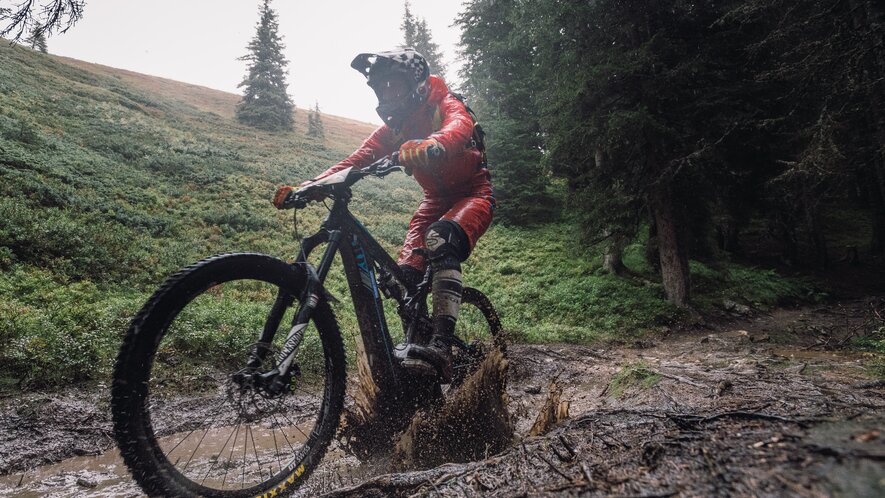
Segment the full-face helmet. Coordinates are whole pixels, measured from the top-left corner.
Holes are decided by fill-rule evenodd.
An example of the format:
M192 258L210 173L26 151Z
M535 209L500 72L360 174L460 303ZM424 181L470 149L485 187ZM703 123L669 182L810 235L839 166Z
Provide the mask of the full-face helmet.
M375 53L361 53L352 60L351 66L367 78L367 84L375 91L379 104L376 110L383 121L389 126L398 130L406 118L412 114L427 98L429 91L429 81L430 69L426 59L412 48L406 48L401 50Z

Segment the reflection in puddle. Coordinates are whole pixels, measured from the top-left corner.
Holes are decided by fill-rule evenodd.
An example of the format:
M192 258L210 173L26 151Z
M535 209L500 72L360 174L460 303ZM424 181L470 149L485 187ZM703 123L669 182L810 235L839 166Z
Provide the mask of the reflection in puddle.
M298 426L274 427L267 425L255 428L222 427L208 430L178 433L160 439L160 445L180 470L186 466L185 475L206 477L205 484L218 486L224 480L228 486L233 479L235 488L240 482L253 483L261 476L266 479L269 473L278 471L301 446L314 426L312 422ZM131 478L118 450L114 448L96 456L74 457L52 465L43 466L29 471L0 477L0 496L12 496L24 498L51 497L103 497L144 496L140 489ZM227 477L224 470L229 459L239 460L244 454L247 461L247 469L242 471L242 461L237 462L240 475Z
M0 496L13 496L25 498L90 496L101 497L137 496L144 495L130 477L118 450L115 448L97 456L89 456L75 457L56 464L40 467L27 472L0 477Z

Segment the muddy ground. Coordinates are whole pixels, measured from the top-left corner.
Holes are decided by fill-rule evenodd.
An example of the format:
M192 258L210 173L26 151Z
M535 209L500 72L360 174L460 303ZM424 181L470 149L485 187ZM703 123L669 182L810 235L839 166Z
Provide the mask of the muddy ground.
M872 318L869 298L823 306L781 310L749 316L727 315L690 330L662 331L638 342L589 347L565 345L519 345L511 347L507 394L517 436L509 449L480 461L392 474L384 459L363 464L334 450L299 495L358 496L573 496L885 496L885 383L870 376L869 364L877 359L845 348ZM55 393L32 393L0 399L0 496L139 496L139 491L127 476L112 448L107 388L100 386ZM554 379L563 390L562 399L569 401L569 418L544 435L526 437Z

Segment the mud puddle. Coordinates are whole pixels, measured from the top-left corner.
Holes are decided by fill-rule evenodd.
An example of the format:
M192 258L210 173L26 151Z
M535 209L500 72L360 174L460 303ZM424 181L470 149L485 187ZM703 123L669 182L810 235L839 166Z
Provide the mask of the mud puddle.
M140 490L133 482L123 462L118 450L114 449L96 456L75 457L56 464L40 467L28 472L18 473L0 477L0 496L14 496L23 498L84 496L103 497L135 496L142 494Z
M245 486L270 473L276 472L287 463L281 454L307 440L314 424L303 424L298 426L274 427L266 425L255 430L241 431L235 426L219 427L201 431L196 430L169 435L159 439L160 446L172 462L180 463L179 470L193 479L204 480L205 485L215 487L236 485L241 479ZM25 498L82 496L99 497L137 496L144 494L133 481L118 450L114 448L97 455L73 457L55 464L38 467L33 470L0 477L0 496L13 496ZM241 454L249 457L248 466L240 476L229 476L221 470L226 468L225 459L239 459ZM338 453L329 457L340 458L344 455Z

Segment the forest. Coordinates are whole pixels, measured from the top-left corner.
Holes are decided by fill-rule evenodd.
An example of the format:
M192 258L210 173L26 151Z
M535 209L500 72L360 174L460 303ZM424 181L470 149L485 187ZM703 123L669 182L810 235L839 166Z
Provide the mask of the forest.
M691 299L689 260L713 261L719 256L761 258L787 266L821 270L838 261L880 256L885 250L883 143L883 92L882 7L874 2L850 1L759 2L742 1L707 3L673 1L631 2L472 2L458 18L466 60L466 88L488 128L502 199L501 218L519 224L547 218L549 209L567 209L576 214L586 239L604 244L607 270L621 272L623 247L644 233L649 262L659 271L668 300L682 307ZM845 223L859 219L857 231L846 240ZM549 193L558 179L566 184L565 196Z

